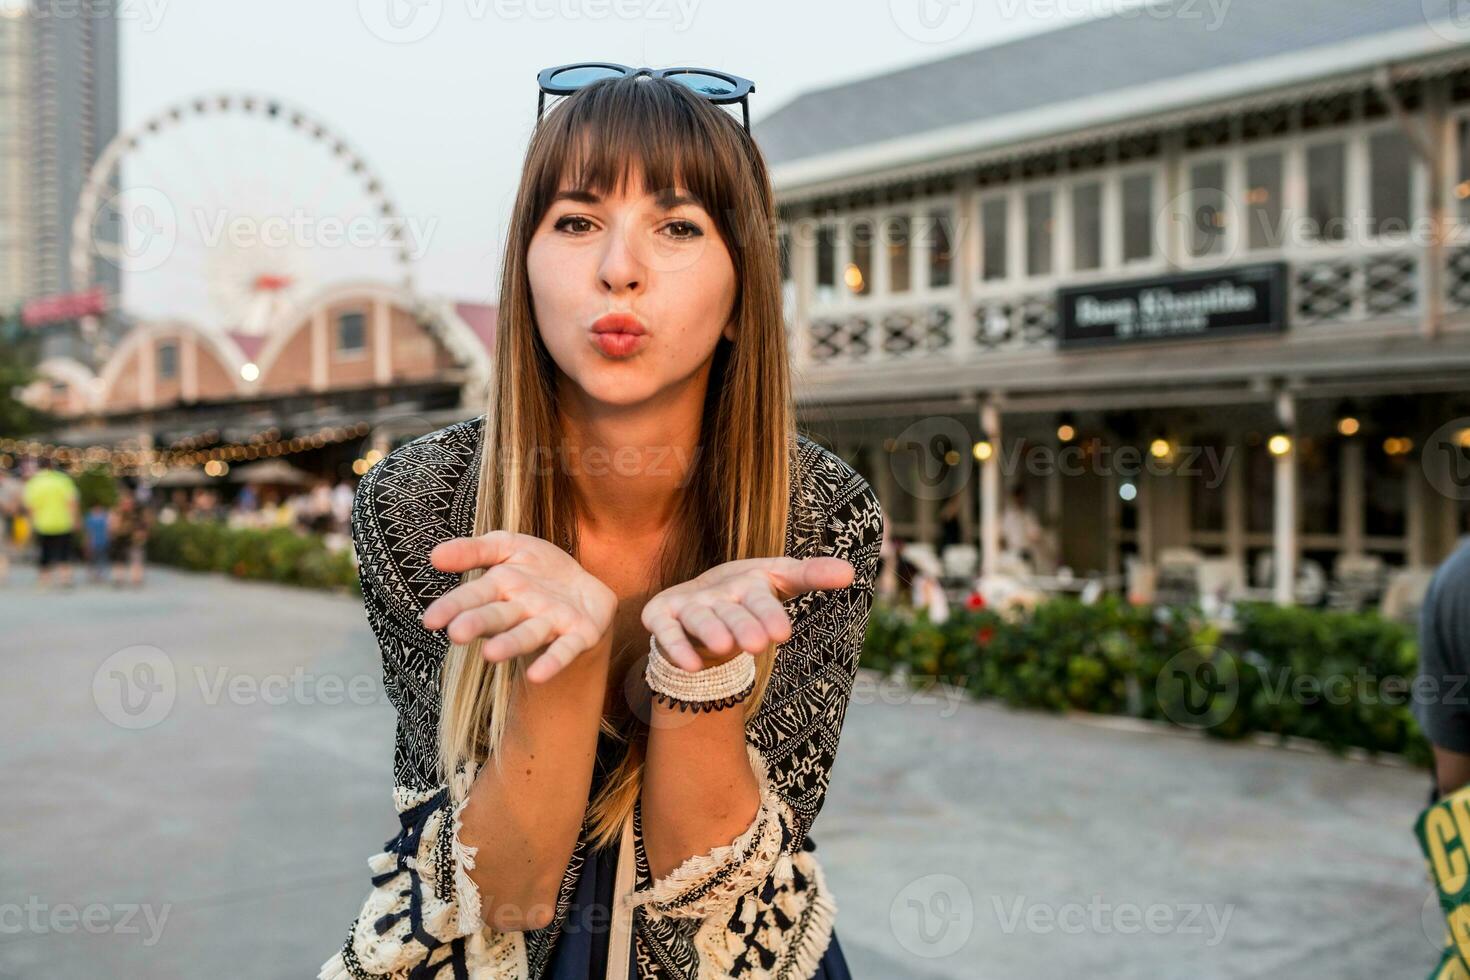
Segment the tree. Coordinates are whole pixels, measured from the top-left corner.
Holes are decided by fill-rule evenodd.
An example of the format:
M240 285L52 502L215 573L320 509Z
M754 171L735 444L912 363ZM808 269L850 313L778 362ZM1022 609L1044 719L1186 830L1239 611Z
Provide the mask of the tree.
M50 428L59 422L56 416L26 404L19 399L20 392L37 378L35 370L39 357L39 339L35 333L22 325L18 313L0 321L0 436L15 438L24 436Z

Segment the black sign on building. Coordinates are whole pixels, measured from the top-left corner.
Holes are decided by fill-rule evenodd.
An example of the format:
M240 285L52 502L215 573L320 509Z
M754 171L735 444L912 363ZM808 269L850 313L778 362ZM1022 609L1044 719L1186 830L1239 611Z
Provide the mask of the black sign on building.
M1226 337L1234 335L1279 332L1286 328L1286 263L1276 262L1240 266L1203 272L1128 281L1061 288L1057 297L1059 347L1078 347L1144 341Z

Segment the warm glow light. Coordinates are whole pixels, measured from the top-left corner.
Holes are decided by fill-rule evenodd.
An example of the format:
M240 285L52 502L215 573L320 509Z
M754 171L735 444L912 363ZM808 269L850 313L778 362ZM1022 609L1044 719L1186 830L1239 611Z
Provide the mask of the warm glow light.
M1456 442L1460 447L1470 449L1470 427L1458 431L1456 438Z
M1341 418L1338 422L1337 427L1338 432L1344 436L1351 436L1355 435L1359 432L1360 426L1358 419L1350 416Z
M1150 453L1153 457L1161 459L1168 457L1172 451L1172 447L1170 443L1167 439L1159 438L1153 440L1150 445Z
M1412 439L1405 437L1390 437L1384 440L1383 447L1385 453L1392 456L1401 455L1405 455L1412 451L1414 444Z
M1061 424L1057 430L1057 437L1060 442L1068 442L1075 438L1076 433L1073 426L1066 424Z
M864 279L861 270L854 264L849 264L844 271L844 279L845 283L852 292L856 293L862 291Z
M978 461L983 462L988 461L993 455L993 444L987 440L983 440L975 443L972 450L974 458Z
M1292 441L1290 437L1284 434L1277 434L1270 437L1267 443L1268 450L1272 455L1281 456L1288 454L1292 448Z

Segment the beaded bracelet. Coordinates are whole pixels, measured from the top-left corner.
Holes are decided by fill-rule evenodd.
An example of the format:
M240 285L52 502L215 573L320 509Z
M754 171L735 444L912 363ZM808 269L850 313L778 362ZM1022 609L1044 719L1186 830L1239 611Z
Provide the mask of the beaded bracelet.
M746 651L724 663L695 672L684 671L660 653L654 636L650 636L650 649L644 676L655 700L680 710L697 712L722 710L741 702L753 692L756 676L755 657Z

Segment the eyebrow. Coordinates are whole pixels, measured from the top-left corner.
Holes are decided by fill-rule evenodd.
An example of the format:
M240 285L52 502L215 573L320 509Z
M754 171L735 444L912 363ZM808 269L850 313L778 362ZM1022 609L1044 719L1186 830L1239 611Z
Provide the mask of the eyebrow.
M667 210L683 205L703 206L702 202L693 195L681 194L667 188L659 191L655 196L655 204L662 209ZM579 203L591 205L601 203L602 197L586 189L562 190L555 194L550 203L555 203L562 200L569 200Z

